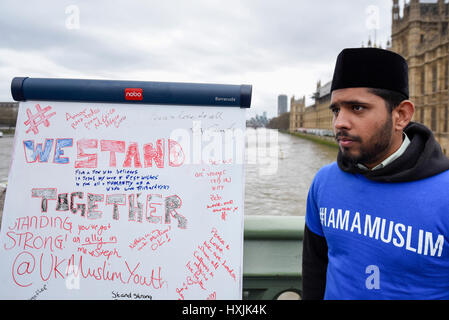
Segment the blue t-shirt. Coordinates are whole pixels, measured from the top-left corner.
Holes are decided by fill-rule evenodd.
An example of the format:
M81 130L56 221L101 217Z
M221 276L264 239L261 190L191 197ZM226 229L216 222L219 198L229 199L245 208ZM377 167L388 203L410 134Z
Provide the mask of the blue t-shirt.
M325 237L328 245L328 260L325 299L449 299L449 170L425 179L410 182L396 183L377 182L369 180L362 175L347 173L339 169L336 162L324 167L317 173L309 191L307 206L306 223L309 229L316 234Z

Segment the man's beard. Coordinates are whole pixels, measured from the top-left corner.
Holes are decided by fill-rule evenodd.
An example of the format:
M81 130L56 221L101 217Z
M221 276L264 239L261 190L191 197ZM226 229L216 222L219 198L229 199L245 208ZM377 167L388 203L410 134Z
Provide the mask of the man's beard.
M341 154L344 160L351 162L355 164L359 163L364 164L372 164L377 162L383 160L382 157L386 155L388 147L390 146L392 135L392 119L391 114L382 126L367 142L363 143L362 139L358 136L354 136L350 135L344 130L339 131L336 135L336 140L340 137L347 137L359 143L360 147L358 155L352 155L349 150L349 148L340 148Z

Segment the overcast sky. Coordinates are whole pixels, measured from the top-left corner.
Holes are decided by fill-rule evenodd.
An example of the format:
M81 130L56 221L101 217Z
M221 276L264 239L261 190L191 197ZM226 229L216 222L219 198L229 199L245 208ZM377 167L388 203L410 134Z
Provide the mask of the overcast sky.
M269 117L275 116L277 111L277 95L282 94L309 97L315 89L318 79L324 84L331 79L336 56L344 47L359 47L376 33L377 40L384 47L391 34L391 0L203 0L198 0L68 1L63 0L51 1L40 0L36 1L0 0L0 101L11 101L10 86L12 78L16 76L129 80L238 84L251 84L253 88L252 104L248 117L266 111Z

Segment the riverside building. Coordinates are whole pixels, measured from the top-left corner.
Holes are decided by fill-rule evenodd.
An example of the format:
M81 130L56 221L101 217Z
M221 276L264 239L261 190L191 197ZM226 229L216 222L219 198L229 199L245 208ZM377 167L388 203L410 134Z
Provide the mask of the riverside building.
M410 99L415 103L415 113L412 121L422 123L432 130L436 139L440 144L445 155L449 155L449 26L449 3L439 0L433 3L422 3L418 0L411 0L401 8L398 0L393 0L392 17L391 44L387 43L387 49L401 54L407 61L409 68ZM290 118L290 131L305 131L309 132L323 130L328 131L332 130L332 114L328 108L330 100L330 82L323 85L318 82L316 91L313 95L315 102L309 106L305 106L305 97L297 99L293 96L290 101L291 105Z

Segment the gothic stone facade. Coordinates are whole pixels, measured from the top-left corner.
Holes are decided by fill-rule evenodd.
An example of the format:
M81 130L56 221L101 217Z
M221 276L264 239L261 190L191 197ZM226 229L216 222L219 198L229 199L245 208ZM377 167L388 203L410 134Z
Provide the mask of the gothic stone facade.
M423 123L433 131L445 154L449 155L449 29L449 4L439 0L435 3L421 3L417 0L411 0L405 4L401 14L398 0L393 0L391 45L388 49L398 53L405 57L409 66L410 99L414 102L416 107L413 121ZM300 128L315 128L331 130L332 126L331 113L328 109L330 97L319 85L315 94L316 101L312 106L306 107L303 99L291 99L291 123L290 130L294 131ZM295 111L300 112L298 116Z
M290 131L296 131L299 129L319 129L332 130L332 114L329 109L330 101L330 87L331 83L329 82L322 87L319 81L317 85L317 90L314 94L314 98L315 102L311 105L306 107L305 97L297 99L293 96L290 101Z

